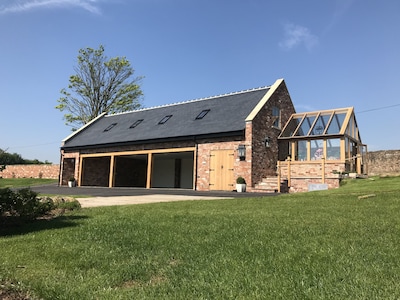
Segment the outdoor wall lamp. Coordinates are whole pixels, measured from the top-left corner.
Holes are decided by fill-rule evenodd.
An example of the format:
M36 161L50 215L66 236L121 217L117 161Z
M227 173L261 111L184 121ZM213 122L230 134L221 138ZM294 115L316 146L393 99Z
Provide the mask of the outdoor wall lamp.
M237 150L238 152L238 156L240 160L240 161L244 161L246 156L246 152L245 145L239 145Z
M267 136L264 141L264 144L265 148L270 148L271 144L271 138Z

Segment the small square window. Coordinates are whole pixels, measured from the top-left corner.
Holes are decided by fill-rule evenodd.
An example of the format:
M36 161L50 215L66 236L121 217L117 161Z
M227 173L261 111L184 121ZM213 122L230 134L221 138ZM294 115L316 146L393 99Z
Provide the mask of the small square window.
M117 123L113 123L110 125L105 129L104 128L104 132L111 130L111 129L117 125Z
M134 128L140 124L143 120L144 119L140 119L136 121L128 128Z
M166 116L162 119L160 120L158 124L165 124L172 116L173 115L168 115Z
M210 110L211 109L207 109L205 110L204 110L197 115L196 120L204 118Z

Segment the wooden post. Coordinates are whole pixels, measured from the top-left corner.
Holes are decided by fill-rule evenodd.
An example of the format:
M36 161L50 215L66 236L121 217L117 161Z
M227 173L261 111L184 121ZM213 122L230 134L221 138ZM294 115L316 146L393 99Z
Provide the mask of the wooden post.
M79 161L78 182L78 186L80 187L82 183L84 174L83 169L83 158L79 155L78 157ZM76 163L75 164L76 166Z
M278 189L278 193L282 192L281 191L281 174L280 161L278 161L277 164L277 171L278 175L277 173Z
M151 188L151 184L152 168L153 159L153 155L150 151L150 153L148 153L148 158L147 173L147 177L146 188L149 189Z
M112 188L114 184L114 168L115 156L113 155L111 155L110 160L110 164L109 181L109 188Z
M325 182L325 157L322 157L321 159L322 165L321 169L322 177L322 184L326 183Z
M288 185L290 188L291 184L291 158L289 157L287 158L288 174Z

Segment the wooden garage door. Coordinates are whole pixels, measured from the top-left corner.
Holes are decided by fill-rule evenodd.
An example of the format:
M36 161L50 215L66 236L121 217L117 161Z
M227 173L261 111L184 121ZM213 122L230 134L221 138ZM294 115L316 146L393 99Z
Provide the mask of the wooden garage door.
M234 189L234 178L233 174L234 156L234 150L212 150L210 156L210 190L223 190L230 191Z

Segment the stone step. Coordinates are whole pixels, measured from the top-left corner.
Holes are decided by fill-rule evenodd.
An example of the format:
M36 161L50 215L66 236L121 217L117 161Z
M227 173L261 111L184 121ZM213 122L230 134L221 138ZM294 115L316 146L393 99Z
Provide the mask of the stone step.
M271 193L276 193L278 190L279 185L278 184L278 177L269 177L267 178L263 178L262 181L255 185L254 190L261 191L263 191ZM281 190L281 194L282 193L288 192L287 181L288 180L281 180L280 186Z

